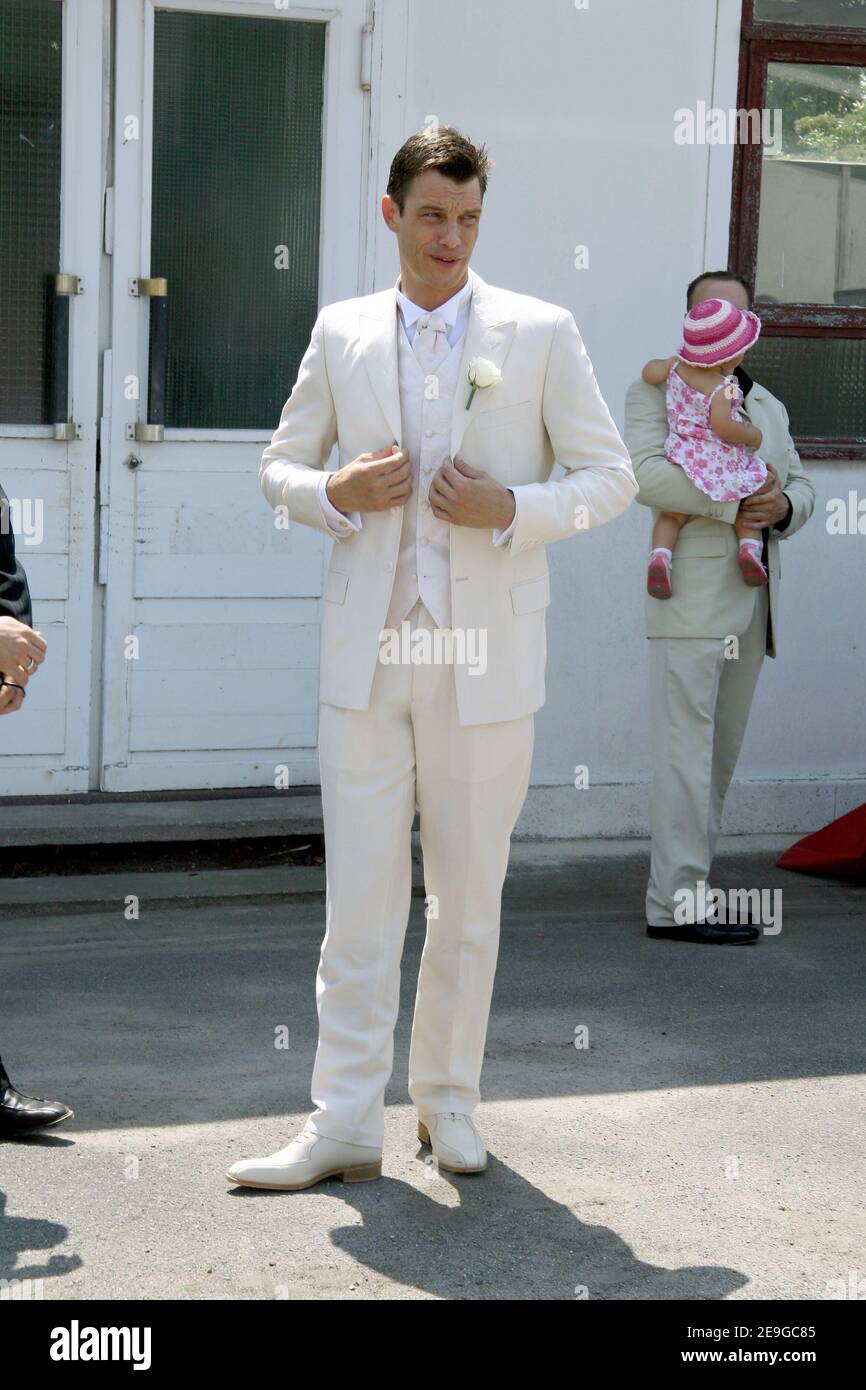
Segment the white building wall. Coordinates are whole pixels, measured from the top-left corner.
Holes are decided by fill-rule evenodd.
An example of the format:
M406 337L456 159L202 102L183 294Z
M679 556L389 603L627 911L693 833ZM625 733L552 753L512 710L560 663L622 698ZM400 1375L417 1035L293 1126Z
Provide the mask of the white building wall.
M733 148L674 143L674 111L699 104L736 107L740 0L591 0L584 10L565 0L440 1L434 6L384 1L385 45L379 97L378 188L384 190L391 156L404 137L431 118L454 124L488 146L495 163L473 265L486 280L563 304L574 312L614 418L622 428L624 393L646 359L676 350L687 282L701 270L727 264ZM866 536L830 536L825 527L826 501L855 489L866 498L866 461L848 464L816 463L810 468L817 492L815 515L805 530L782 545L782 617L777 661L766 661L725 822L728 832L808 831L866 799L866 620ZM552 579L547 702L537 717L533 784L517 833L555 836L645 834L648 827L648 783L651 767L647 646L643 613L645 563L651 514L635 504L623 518L603 529L548 548ZM370 260L370 287L381 288L397 279L394 239L377 218ZM590 788L574 790L574 768L588 766ZM589 269L575 269L575 247L588 247Z

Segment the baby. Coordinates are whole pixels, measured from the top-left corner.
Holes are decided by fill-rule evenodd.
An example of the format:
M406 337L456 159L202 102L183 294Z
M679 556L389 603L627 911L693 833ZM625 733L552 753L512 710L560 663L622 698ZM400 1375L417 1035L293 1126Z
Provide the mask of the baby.
M695 486L718 502L738 500L756 491L767 478L766 466L756 453L762 442L762 432L740 415L744 396L732 372L760 335L760 321L752 311L743 311L727 300L712 298L697 305L685 316L682 347L678 356L648 361L641 376L650 384L667 386L668 435L664 451L670 463L680 466ZM646 587L651 596L665 600L672 596L672 553L681 529L690 518L689 514L662 512L654 524ZM768 575L762 561L762 530L738 518L733 523L739 541L738 562L744 583L751 586L767 585Z

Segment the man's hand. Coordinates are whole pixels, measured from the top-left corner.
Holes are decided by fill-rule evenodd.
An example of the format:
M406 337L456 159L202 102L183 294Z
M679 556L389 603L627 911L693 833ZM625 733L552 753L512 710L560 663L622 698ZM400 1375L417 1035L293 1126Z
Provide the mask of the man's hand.
M11 672L12 668L22 669L29 674L43 662L47 649L47 644L42 634L16 619L8 616L0 617L0 671L10 672L9 679L17 679Z
M786 517L788 510L788 500L782 491L778 474L772 464L767 463L767 479L758 489L740 502L738 513L742 520L757 528L769 527Z
M25 695L23 688L27 683L28 678L26 673L21 670L16 669L0 673L4 681L12 682L13 684L0 684L0 716L13 712L19 709L23 703Z
M411 494L411 468L408 452L399 450L396 441L390 446L375 453L365 453L329 476L325 488L328 499L336 509L344 513L383 511L404 504Z
M5 681L14 683L0 685L0 715L16 712L24 702L24 689L30 676L43 661L47 650L47 644L42 634L16 619L6 616L0 618L0 671Z
M432 480L429 492L431 509L436 517L456 525L479 528L506 529L514 518L516 507L513 493L485 472L471 467L458 454L453 461L447 459Z

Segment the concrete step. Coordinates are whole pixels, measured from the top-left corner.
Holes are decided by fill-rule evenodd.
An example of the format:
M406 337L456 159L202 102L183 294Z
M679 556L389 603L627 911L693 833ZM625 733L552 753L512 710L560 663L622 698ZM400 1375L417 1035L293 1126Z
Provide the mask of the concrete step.
M0 909L15 910L48 906L56 909L71 906L121 910L131 894L145 904L208 900L224 900L325 891L325 867L277 867L228 870L107 873L76 876L54 875L0 879Z
M324 866L274 866L245 869L192 871L126 872L72 876L52 875L0 879L0 922L21 916L53 914L58 912L111 911L123 913L130 897L137 897L141 910L170 906L194 906L208 902L214 903L273 900L313 893L325 894L326 876ZM423 893L423 870L417 861L413 866L413 891Z
M145 872L134 870L97 874L0 877L0 925L9 918L58 912L121 911L131 894L150 907L290 898L296 895L326 892L325 866L281 866ZM513 841L509 861L509 881L543 885L545 874L570 868L574 874L576 909L588 894L617 893L617 877L624 863L640 866L632 871L645 875L649 857L649 841L637 839L604 840ZM788 885L792 895L801 887L796 876L774 868L775 859L791 840L789 836L722 836L717 847L717 878L756 886L770 882ZM821 899L824 911L845 898L846 886L825 880L807 880ZM425 887L418 834L413 836L413 894L423 896ZM638 892L635 911L642 909L642 897Z
M257 797L218 797L203 799L116 800L110 799L79 800L60 803L0 804L0 846L15 847L44 845L109 844L262 838L323 833L321 798L317 788L307 793Z

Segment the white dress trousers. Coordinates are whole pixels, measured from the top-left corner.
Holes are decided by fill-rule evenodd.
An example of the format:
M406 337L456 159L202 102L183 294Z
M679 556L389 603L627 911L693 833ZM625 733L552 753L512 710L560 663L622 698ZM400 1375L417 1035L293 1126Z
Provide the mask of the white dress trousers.
M316 981L319 1036L312 1081L313 1112L306 1127L338 1140L381 1147L384 1128L384 1094L393 1064L393 1033L398 1013L401 959L411 899L411 826L418 804L428 921L416 995L409 1064L409 1095L421 1112L471 1112L479 1101L481 1071L498 950L501 895L513 829L527 793L534 741L534 714L507 721L465 726L459 723L452 665L378 662L368 710L353 710L326 704L320 706L319 756L327 859L326 927ZM412 633L421 625L433 631L435 622L419 598L408 617Z

